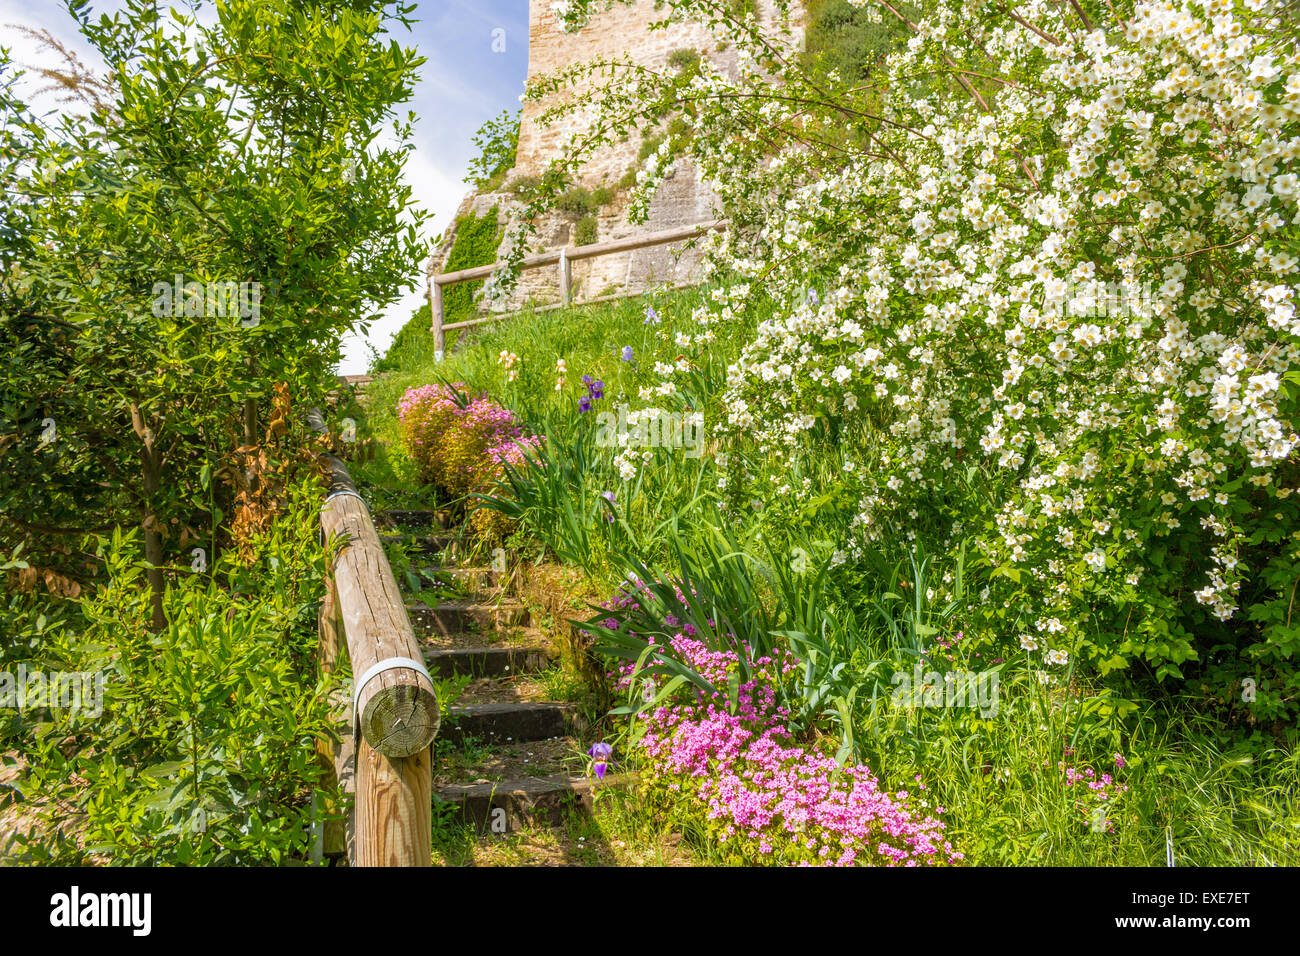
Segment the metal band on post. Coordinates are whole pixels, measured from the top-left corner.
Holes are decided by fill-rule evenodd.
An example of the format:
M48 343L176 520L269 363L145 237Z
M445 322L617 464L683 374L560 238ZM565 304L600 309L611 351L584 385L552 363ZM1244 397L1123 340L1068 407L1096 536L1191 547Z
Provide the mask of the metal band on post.
M424 676L433 686L434 682L424 663L405 657L392 657L378 662L371 666L354 685L353 702L354 726L358 717L357 708L362 690L370 680L379 674L391 669L408 668L416 671Z
M331 501L336 498L349 496L354 497L366 504L365 499L358 493L354 491L346 489L342 489L331 493L323 500L322 508Z

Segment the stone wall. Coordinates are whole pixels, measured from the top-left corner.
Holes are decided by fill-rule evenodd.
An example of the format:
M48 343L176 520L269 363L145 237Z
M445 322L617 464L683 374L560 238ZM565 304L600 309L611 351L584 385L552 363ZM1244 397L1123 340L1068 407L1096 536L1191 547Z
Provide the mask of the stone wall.
M656 10L654 0L615 4L576 34L563 34L551 10L552 0L530 0L529 81L577 63L629 55L636 64L655 70L667 70L670 55L678 49L694 49L726 74L736 70L735 50L717 50L717 42L705 26L687 23L651 31L648 24L664 19L667 8ZM597 242L696 224L720 217L715 198L690 163L682 160L652 200L648 221L633 225L626 220L630 190L617 185L629 170L637 168L641 139L635 134L625 141L602 148L580 171L577 182L590 188L605 185L616 190L614 200L597 213ZM618 291L640 291L652 285L692 283L700 278L699 252L681 245L649 248L572 263L575 300ZM527 103L523 110L515 168L507 178L505 189L519 177L540 175L549 161L560 153L567 136L581 131L575 115L544 128L537 120L548 104ZM525 271L512 298L493 307L497 311L514 311L528 301L548 303L558 300L558 269L546 268ZM497 205L502 225L509 228L524 205L508 191L467 196L455 218L471 210L480 216ZM538 242L532 252L571 244L574 219L553 212L538 222ZM769 0L757 0L760 21L776 34L776 6ZM440 272L454 237L450 229L430 263L430 272ZM802 38L802 21L791 22L796 44ZM580 97L586 92L577 88L562 95ZM801 4L795 3L792 15L802 17ZM499 258L506 254L504 239Z

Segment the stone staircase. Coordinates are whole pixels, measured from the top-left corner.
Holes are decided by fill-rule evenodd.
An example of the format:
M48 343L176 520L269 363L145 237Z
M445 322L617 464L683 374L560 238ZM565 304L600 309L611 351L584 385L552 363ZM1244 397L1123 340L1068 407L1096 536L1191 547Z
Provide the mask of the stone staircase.
M452 567L457 543L438 513L423 511L388 511L375 514L376 525L385 544L403 544L411 558L411 565L436 574L441 586L407 595L406 605L432 677L464 688L444 714L434 760L434 800L484 833L503 834L534 826L560 826L572 811L591 811L594 786L614 785L612 778L599 785L586 776L584 765L590 727L575 703L548 699L548 679L559 663L544 634L531 624L529 610L516 598L511 577L490 569Z

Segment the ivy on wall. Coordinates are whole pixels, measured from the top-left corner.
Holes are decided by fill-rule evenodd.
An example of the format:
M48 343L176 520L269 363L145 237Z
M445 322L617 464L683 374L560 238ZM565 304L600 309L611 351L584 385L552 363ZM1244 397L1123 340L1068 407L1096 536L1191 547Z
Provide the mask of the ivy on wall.
M480 218L469 212L457 222L453 246L443 268L444 273L494 263L501 236L501 229L498 222L498 207L494 206ZM445 321L450 323L470 319L476 315L475 297L485 280L477 280L451 286L444 290L444 303Z

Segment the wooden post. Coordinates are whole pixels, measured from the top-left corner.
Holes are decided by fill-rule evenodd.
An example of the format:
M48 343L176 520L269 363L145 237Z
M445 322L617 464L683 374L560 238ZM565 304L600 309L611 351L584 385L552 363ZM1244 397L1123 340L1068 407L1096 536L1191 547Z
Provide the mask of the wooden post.
M518 266L524 270L559 264L562 303L543 307L537 311L568 306L572 298L572 262L611 254L684 241L728 228L727 220L715 220L691 226L683 226L657 233L636 235L605 242L563 248L525 256ZM504 266L504 261L429 276L430 287L429 291L436 360L441 361L445 354L445 332L499 320L507 316L495 314L479 318L446 323L443 304L443 287L463 282L487 278ZM583 302L609 301L622 295L589 298Z
M338 610L337 591L332 574L327 580L327 590L319 615L318 626L319 638L316 655L318 667L323 674L332 673L336 668L345 640ZM317 839L313 843L312 860L321 863L324 857L342 855L347 851L346 821L342 819L328 819L316 823ZM347 749L348 741L344 740L342 746L328 741L317 740L316 747L322 770L322 784L325 789L331 790L344 784L338 769L340 754ZM331 817L341 809L318 798L313 810L326 817Z
M360 735L356 750L355 855L358 865L429 865L432 834L432 780L430 747L438 731L440 719L438 701L400 591L364 501L360 497L343 462L328 453L320 457L330 473L330 490L321 512L321 524L327 540L344 539L332 570L333 586L322 614L322 663L329 661L331 635L342 634L353 672L353 725ZM314 430L325 430L323 417L314 409L307 417Z
M436 735L440 718L434 687L423 669L423 652L416 639L405 604L366 507L355 490L332 491L322 511L320 520L327 536L341 536L347 540L334 567L339 607L353 671L356 720L362 734L378 752L390 757L407 757L428 747Z
M429 285L432 322L431 331L433 335L435 348L435 361L441 362L445 354L445 342L443 292L442 285L437 281L437 277L430 276Z
M571 262L566 253L566 249L561 249L559 260L559 277L561 301L564 306L571 305L571 297L572 275Z
M357 755L357 769L355 814L356 866L429 866L431 862L432 818L432 763L429 748L405 758L389 758L375 751L363 737Z

